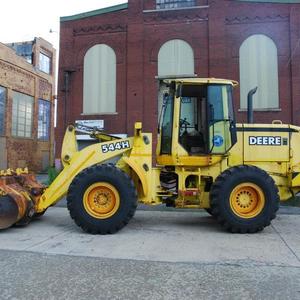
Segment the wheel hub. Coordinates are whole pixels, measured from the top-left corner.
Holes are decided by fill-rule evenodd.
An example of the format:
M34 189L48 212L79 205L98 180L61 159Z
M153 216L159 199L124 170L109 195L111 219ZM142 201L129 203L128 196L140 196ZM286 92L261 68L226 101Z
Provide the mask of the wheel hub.
M237 194L237 198L236 199L237 203L240 207L245 208L250 207L251 203L253 203L254 199L253 195L248 191L241 191L241 192Z
M244 183L236 186L231 193L230 198L230 204L231 208L236 215L243 218L252 218L257 216L263 210L265 202L265 197L263 192L260 187L255 184L251 183Z
M107 193L103 192L97 192L95 196L94 197L94 204L98 207L105 206L110 205L108 204L112 201L112 197Z
M120 199L118 191L111 184L100 182L92 185L88 188L84 194L83 200L84 206L88 214L96 218L101 219L105 219L110 217L114 215L118 209L120 205Z

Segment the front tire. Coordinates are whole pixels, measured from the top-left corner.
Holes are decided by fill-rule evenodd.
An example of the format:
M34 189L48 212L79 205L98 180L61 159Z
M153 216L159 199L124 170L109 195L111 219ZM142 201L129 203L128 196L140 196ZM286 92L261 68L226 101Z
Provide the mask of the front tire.
M210 216L215 217L213 214L213 212L211 208L205 208L205 210Z
M217 219L219 223L223 225L228 231L236 233L252 233L260 231L270 224L271 220L276 217L276 213L279 207L279 199L278 190L273 179L264 171L254 166L239 166L228 169L218 176L212 187L210 197L212 213Z
M133 216L136 210L137 204L137 195L135 187L129 176L124 172L112 165L107 165L96 165L88 168L79 173L74 179L70 186L67 197L67 205L71 216L75 223L86 232L94 234L109 234L117 232L127 224Z

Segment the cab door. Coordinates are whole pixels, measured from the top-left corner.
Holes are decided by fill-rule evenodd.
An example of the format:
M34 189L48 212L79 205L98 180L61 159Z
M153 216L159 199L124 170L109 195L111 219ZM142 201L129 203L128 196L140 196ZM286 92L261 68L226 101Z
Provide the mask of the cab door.
M236 126L233 109L232 92L232 86L228 85L208 85L208 105L207 112L208 110L209 146L209 153L214 154L224 154L228 152L237 141Z

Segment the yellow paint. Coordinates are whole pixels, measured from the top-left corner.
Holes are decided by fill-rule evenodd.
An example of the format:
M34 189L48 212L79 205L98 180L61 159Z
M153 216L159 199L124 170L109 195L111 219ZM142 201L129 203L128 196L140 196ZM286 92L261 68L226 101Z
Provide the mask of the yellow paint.
M255 217L261 213L265 205L265 197L263 192L261 188L255 184L251 183L242 183L234 188L230 195L230 206L232 211L238 216L242 218L246 218L246 219Z
M78 152L78 148L75 134L75 130L74 126L70 125L69 125L65 133L63 145L62 144L61 160L64 167L69 164L72 158L73 154L74 154Z
M298 175L292 179L292 187L297 187L298 186L299 188L300 184L300 174Z
M0 170L0 176L10 176L14 174L14 171L13 170L9 168L10 169L4 170Z
M245 148L244 157L244 161L255 162L285 162L289 161L289 146L266 146L248 145L248 141L251 135L252 134L247 132L244 136L244 150ZM261 137L274 137L279 136L275 133L265 132L260 134ZM281 133L280 136L283 138L288 138L289 133Z
M144 171L136 161L131 158L131 155L129 159L129 157L123 157L122 159L136 174L141 183L142 187L142 192L143 196L146 196L148 193L148 188L146 174L145 169ZM137 156L136 154L135 156ZM144 157L143 155L142 157Z
M195 155L189 155L179 142L179 134L180 98L175 97L172 128L173 134L170 154L160 154L161 138L159 134L156 155L157 167L152 167L152 133L142 133L142 122L136 122L133 137L122 139L99 132L91 134L100 142L78 151L74 127L68 127L65 136L62 149L62 159L64 168L51 185L44 193L37 204L36 211L41 212L61 199L67 193L69 186L76 175L86 168L100 163L104 163L110 159L119 156L120 158L116 165L130 176L136 186L139 201L151 205L161 204L165 199L176 199L174 203L178 207L192 207L209 208L209 194L207 182L213 183L220 174L230 167L241 165L253 165L265 170L274 180L278 187L281 200L285 200L300 189L300 132L300 128L295 126L280 124L237 124L237 143L229 150L231 143L229 131L229 123L225 120L215 124L214 128L210 125L209 132L213 130L224 138L224 145L214 148L211 154ZM264 195L259 187L250 183L243 183L232 191L230 199L231 208L239 216L245 218L253 218L261 212L265 201ZM210 83L237 86L237 82L223 79L205 78L186 78L175 80L176 84L206 85ZM166 168L178 177L178 191L165 190L161 185L160 179L161 173ZM279 137L288 141L286 145L277 146L263 145L249 145L250 136L271 137ZM92 210L92 200L96 193L92 189L85 197L85 206L96 215L105 212L104 208ZM128 143L128 148L116 149L112 151L103 151L116 143ZM108 187L107 195L115 195L115 191ZM223 89L223 99L227 98ZM227 105L222 108L227 113ZM260 130L264 128L271 128L268 130ZM169 83L172 80L164 80ZM253 132L248 128L254 128ZM290 128L294 132L288 132Z
M91 185L85 192L83 198L83 202L85 210L89 214L93 217L99 219L106 219L112 217L116 213L120 206L120 197L118 192L115 187L108 183L104 182L98 182Z
M187 154L183 156L165 155L161 155L157 157L157 161L159 165L167 165L188 166L197 166L195 167L202 166L206 166L213 165L217 163L220 163L224 156L218 155L210 155L192 156L188 156Z
M107 160L118 155L122 155L117 165L132 178L138 191L139 201L148 204L158 204L162 202L162 198L165 193L161 188L159 178L162 167L166 165L172 166L176 166L175 172L178 176L179 188L182 192L190 190L185 184L185 180L192 174L196 174L200 193L196 196L182 197L178 196L177 206L184 207L191 205L196 205L203 208L209 208L209 192L203 192L204 188L204 182L202 178L206 178L210 177L214 180L218 175L229 167L242 164L248 164L255 165L268 171L271 176L276 179L281 199L285 200L291 196L290 182L287 178L289 168L286 161L246 161L243 155L246 145L243 141L243 133L239 132L238 137L239 141L226 155L216 154L196 156L188 156L184 149L178 144L174 143L172 155L159 155L157 158L159 164L159 168L152 168L152 138L151 134L142 132L141 123L135 127L135 135L127 139L118 139L117 142L128 141L131 148L118 150L112 152L102 153L101 150L102 145L108 145L113 141L95 144L85 148L80 151L76 151L75 142L75 131L67 131L64 141L64 155L68 155L70 159L63 170L54 181L50 187L45 191L37 206L37 211L42 211L59 200L67 193L69 186L76 175L84 169L88 167ZM299 177L296 177L293 181L293 187L300 187ZM257 151L253 151L258 154L258 156L262 154ZM174 140L178 139L175 135ZM280 180L285 177L286 180ZM175 123L175 127L179 125ZM66 152L68 148L70 152Z
M174 81L177 83L189 84L193 85L198 85L217 84L229 84L233 86L237 86L238 84L238 82L233 80L224 79L212 78L178 78L176 79L165 79L164 82L169 83L172 81Z
M17 168L15 172L17 175L26 174L30 173L29 172L27 167L23 169L21 168Z
M105 153L101 150L103 146L108 146L112 143L111 141L107 142L94 144L85 148L80 151L74 151L77 149L76 142L75 130L70 131L67 129L63 144L63 156L67 156L70 157L68 163L64 162L64 168L55 179L50 186L46 189L36 207L37 212L43 212L45 209L59 201L62 197L66 195L69 187L75 176L83 170L89 167L108 160L116 156L124 154L132 149L133 142L133 138L121 139L117 140L117 142L124 142L129 144L129 148L117 149L114 151L109 151Z

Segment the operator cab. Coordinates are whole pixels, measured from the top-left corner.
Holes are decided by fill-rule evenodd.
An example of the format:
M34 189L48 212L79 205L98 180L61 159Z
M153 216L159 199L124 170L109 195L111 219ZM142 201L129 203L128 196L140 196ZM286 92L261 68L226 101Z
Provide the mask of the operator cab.
M233 107L232 90L236 82L228 80L191 78L189 79L177 79L164 81L165 88L160 101L162 104L161 118L159 127L158 156L158 163L161 157L172 156L180 157L193 156L201 156L213 154L226 154L236 142L236 131Z

